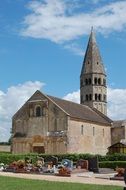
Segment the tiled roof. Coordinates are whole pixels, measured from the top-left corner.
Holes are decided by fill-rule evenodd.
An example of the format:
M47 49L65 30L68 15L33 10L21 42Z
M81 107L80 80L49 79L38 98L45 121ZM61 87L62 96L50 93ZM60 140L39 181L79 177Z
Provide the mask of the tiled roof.
M109 125L112 123L112 120L111 120L106 116L95 109L93 109L85 105L79 104L69 101L61 99L56 97L51 96L47 96L60 107L67 113L72 117L74 118L81 119L87 121L96 122L104 124Z
M97 110L95 109L93 109L85 105L80 104L69 101L55 97L43 94L43 93L37 90L25 104L17 111L13 117L13 120L16 117L22 117L26 111L24 108L27 103L33 101L33 100L35 101L39 100L40 102L43 96L43 95L58 106L60 108L67 114L72 118L84 120L85 121L98 123L107 125L111 125L112 121L106 116Z
M126 120L116 120L118 121L113 121L113 126L111 127L115 127L113 128L118 127L126 126Z

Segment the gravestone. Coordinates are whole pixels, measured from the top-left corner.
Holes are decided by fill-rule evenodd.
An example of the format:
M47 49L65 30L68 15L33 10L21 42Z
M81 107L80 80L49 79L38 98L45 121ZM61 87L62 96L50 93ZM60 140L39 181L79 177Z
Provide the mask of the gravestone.
M56 165L57 167L58 163L58 158L54 156L50 156L46 158L45 161L46 162L50 163L51 164L53 165L51 166Z
M79 168L88 170L88 160L85 160L82 159L78 160L76 164L76 168Z
M72 171L73 167L73 161L72 161L68 159L63 159L61 163L61 164L67 168L71 169Z
M96 156L94 157L93 157L88 160L89 166L88 165L88 170L93 172L98 173L99 171L98 157Z

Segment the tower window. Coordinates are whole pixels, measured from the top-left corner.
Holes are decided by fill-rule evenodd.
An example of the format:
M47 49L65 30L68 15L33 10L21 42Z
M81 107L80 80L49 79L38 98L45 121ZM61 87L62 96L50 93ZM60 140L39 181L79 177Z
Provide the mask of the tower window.
M88 79L85 79L85 85L88 85Z
M88 63L89 64L90 64L89 60Z
M89 100L92 100L92 94L89 95Z
M38 117L42 116L42 111L40 106L37 106L36 109L36 115L35 113L36 117Z
M91 83L91 78L89 78L89 86Z
M88 95L86 95L86 101L88 101Z
M99 101L101 101L101 94L99 94L98 97Z
M97 62L97 66L99 63L100 62Z
M98 79L98 83L100 86L101 82L101 78Z
M97 84L97 78L95 76L94 80L94 84Z
M97 102L98 97L96 93L95 95L95 99Z

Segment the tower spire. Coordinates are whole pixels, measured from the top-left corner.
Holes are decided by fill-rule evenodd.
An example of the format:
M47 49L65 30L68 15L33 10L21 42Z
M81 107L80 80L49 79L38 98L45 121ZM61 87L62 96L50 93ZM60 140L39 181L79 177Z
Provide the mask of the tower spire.
M103 66L102 60L98 46L96 40L95 33L93 27L91 27L91 32L90 34L88 43L82 67L80 79L80 88L81 104L84 104L97 109L103 113L105 114L107 113L106 100L106 74L104 68L104 64Z

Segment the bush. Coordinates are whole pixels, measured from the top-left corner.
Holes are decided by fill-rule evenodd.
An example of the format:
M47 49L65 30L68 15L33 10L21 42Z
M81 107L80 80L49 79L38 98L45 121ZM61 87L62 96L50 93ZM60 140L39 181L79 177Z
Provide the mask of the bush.
M93 156L97 156L100 163L103 163L103 165L106 163L110 163L110 161L122 161L126 161L126 154L116 154L103 156L99 155L83 154L78 154L74 153L76 154L60 154L52 155L58 157L58 161L61 162L63 158L64 159L68 159L73 161L74 162L75 162L80 159L88 160L89 159L93 157ZM0 153L0 163L8 164L14 161L19 161L17 160L25 159L25 157L30 157L28 158L32 159L33 163L35 163L37 159L37 157L38 155L43 157L45 161L49 156L53 156L49 154L39 154L35 153L25 154L16 154L4 153ZM123 162L119 162L121 163Z
M99 167L102 168L109 168L113 169L120 168L126 168L126 161L102 161L104 162L99 162Z
M49 154L39 154L35 153L27 154L14 154L0 153L0 163L9 164L13 162L14 161L16 161L24 159L27 157L28 157L33 160L31 161L34 163L35 163L37 159L37 157L38 155L43 157L45 161L48 157L53 156ZM74 162L75 162L80 159L88 160L90 158L94 156L95 155L85 154L61 154L57 155L52 155L58 157L58 161L60 162L64 159L68 159L73 161Z

